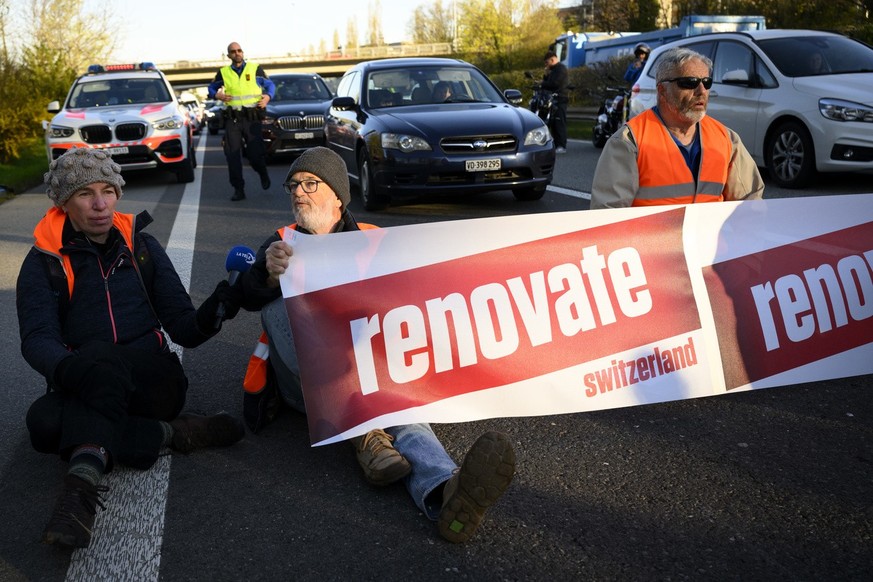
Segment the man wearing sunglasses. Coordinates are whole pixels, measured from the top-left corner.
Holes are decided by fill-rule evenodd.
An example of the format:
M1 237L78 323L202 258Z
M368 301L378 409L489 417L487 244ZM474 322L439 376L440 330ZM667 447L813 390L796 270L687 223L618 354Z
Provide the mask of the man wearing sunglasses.
M438 532L451 543L464 542L475 533L486 511L505 491L514 476L515 455L508 437L500 432L486 432L471 446L459 470L428 424L414 424L375 430L351 440L366 480L375 486L387 486L402 479L417 506L430 519L438 522ZM240 279L246 300L241 303L248 310L260 310L264 336L262 340L269 348L268 367L263 367L254 354L245 381L244 417L254 432L266 423L275 406L266 403L274 386L283 403L302 413L306 413L295 342L311 340L293 336L279 281L289 264L294 250L282 239L284 227L270 236L259 249L254 264ZM345 162L335 153L323 146L307 150L293 162L283 185L291 200L295 223L287 227L307 234L320 235L376 228L356 221L347 208L350 201L350 188Z
M657 105L633 118L607 141L596 168L592 190L591 209L756 199L762 198L764 185L756 164L736 133L710 117L706 116L709 91L712 85L712 61L693 50L679 47L665 51L654 65L653 72L657 82Z

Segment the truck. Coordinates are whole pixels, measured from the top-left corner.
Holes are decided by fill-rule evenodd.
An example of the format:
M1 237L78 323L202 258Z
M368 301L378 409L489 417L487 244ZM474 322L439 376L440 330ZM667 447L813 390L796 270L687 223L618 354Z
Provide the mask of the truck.
M689 15L682 18L678 27L642 33L636 32L624 32L612 33L596 32L580 33L568 32L558 37L551 48L562 62L569 68L607 61L612 58L628 56L632 55L634 46L641 42L648 44L652 49L662 44L685 37L714 32L730 32L752 30L762 30L766 28L765 17L750 15Z

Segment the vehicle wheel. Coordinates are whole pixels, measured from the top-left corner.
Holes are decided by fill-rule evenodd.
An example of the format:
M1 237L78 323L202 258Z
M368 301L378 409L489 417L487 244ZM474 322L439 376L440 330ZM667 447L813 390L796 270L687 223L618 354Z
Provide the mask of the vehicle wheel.
M194 168L195 164L193 151L189 147L188 154L188 158L185 160L176 164L175 170L177 177L177 181L180 183L188 183L193 182L195 177Z
M544 195L546 190L546 186L538 186L536 187L520 188L513 190L513 195L517 201L536 201L541 199Z
M782 124L774 131L768 140L765 152L765 162L770 175L779 186L787 188L801 188L807 184L815 172L815 157L813 144L808 131L800 122L790 121Z
M367 154L366 149L362 148L359 152L358 157L359 183L359 189L361 197L365 210L370 211L375 211L383 209L389 204L389 198L379 194L376 189L373 175L372 164Z
M603 148L607 140L605 133L603 131L599 126L595 126L592 133L592 142L595 148Z

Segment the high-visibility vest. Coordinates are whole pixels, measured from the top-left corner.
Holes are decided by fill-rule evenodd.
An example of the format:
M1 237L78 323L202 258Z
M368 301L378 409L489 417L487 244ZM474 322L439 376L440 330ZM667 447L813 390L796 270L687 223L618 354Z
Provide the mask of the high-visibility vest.
M253 394L258 394L266 388L268 379L267 371L269 364L269 352L268 337L264 331L262 331L254 350L249 360L243 382L244 391ZM378 228L377 226L365 223L358 223L359 230L368 230ZM297 223L286 226L290 229L296 230ZM283 236L283 228L276 231L281 236Z
M61 262L68 285L69 296L72 297L74 285L74 275L69 254L61 254L63 229L67 214L54 205L46 213L34 229L35 246L40 250L56 258ZM113 215L113 224L120 232L128 248L133 252L134 247L133 238L135 223L135 215L116 212Z
M732 146L727 128L716 120L706 116L697 124L700 132L701 158L696 184L692 173L672 136L653 110L649 109L629 121L628 125L638 146L639 189L632 206L645 206L724 201L723 192L727 179L732 150Z
M236 109L243 107L253 107L262 97L262 91L256 80L257 65L247 61L240 75L229 66L225 66L220 69L224 85L224 92L231 97L230 101L226 102L226 106Z

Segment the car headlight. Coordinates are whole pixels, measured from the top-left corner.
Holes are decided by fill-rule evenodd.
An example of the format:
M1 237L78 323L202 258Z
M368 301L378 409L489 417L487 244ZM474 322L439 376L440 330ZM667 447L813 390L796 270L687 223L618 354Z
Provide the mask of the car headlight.
M275 123L276 119L275 117L268 115L263 118L262 123L264 125L271 125Z
M819 99L819 108L822 115L829 119L837 121L856 121L873 123L873 108L862 104L835 99Z
M550 132L546 126L542 126L530 131L525 135L524 144L525 146L534 145L545 145L551 138Z
M152 125L155 130L173 130L183 128L185 119L180 116L173 116L153 122Z
M431 151L432 149L429 143L420 137L398 134L384 133L381 137L381 141L383 149L397 149L406 153L417 151Z
M51 125L49 129L49 137L55 139L64 138L68 138L74 134L74 129L68 127L55 125Z

